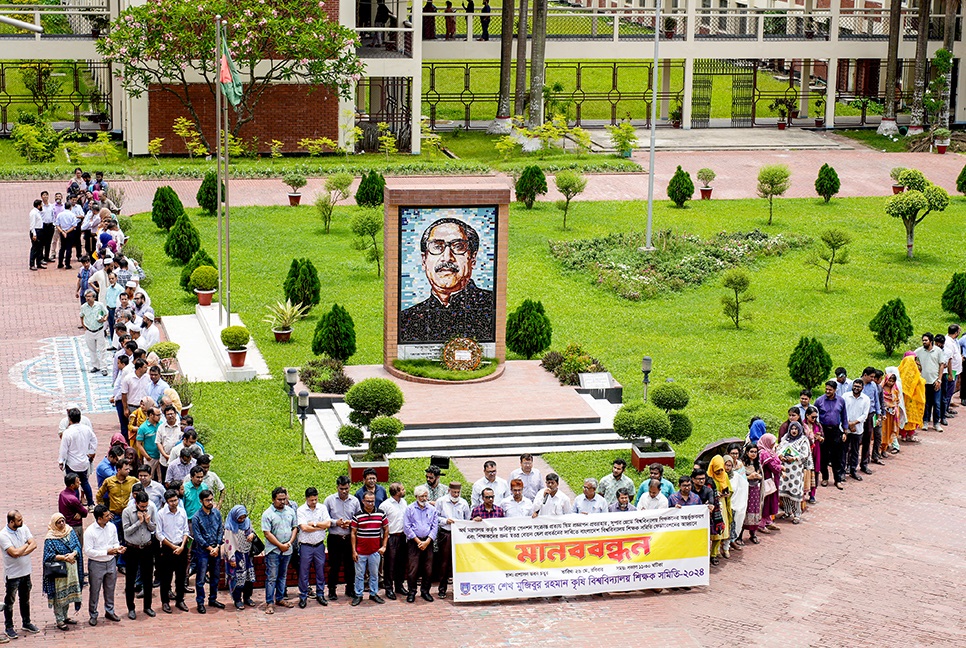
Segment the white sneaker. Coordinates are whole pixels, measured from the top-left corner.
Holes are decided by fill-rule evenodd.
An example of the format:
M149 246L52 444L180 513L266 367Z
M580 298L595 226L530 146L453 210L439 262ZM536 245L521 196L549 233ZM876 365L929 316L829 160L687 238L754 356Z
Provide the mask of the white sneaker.
M941 433L944 431L942 426L940 424L936 424L935 427L935 431Z

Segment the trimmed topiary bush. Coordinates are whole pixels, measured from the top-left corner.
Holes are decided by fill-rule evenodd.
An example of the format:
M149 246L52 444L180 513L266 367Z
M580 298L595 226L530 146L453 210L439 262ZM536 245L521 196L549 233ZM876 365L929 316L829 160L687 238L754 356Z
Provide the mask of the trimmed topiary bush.
M667 413L654 407L650 407L639 401L623 404L615 415L613 426L615 433L633 443L639 443L647 438L653 448L657 440L665 438L671 433L671 423Z
M201 291L207 291L216 290L218 285L218 270L212 266L202 265L195 269L189 280L189 285L192 291L196 290Z
M663 438L670 443L677 445L681 444L689 438L693 431L693 425L686 413L678 411L672 411L668 413L671 426L670 432Z
M670 200L678 207L684 207L685 202L692 199L695 189L694 185L689 173L683 170L680 164L669 182L667 189L667 193Z
M384 198L385 179L381 173L373 170L367 173L363 174L359 187L355 195L355 200L359 206L368 207L376 207L383 204Z
M869 328L872 332L875 340L884 346L885 351L888 356L892 356L896 348L907 341L913 334L913 326L905 308L904 304L899 297L884 304L869 324Z
M183 289L188 292L193 291L190 282L191 276L196 268L203 266L207 266L216 267L216 263L204 249L199 249L192 257L182 270L180 278L180 284Z
M356 352L356 340L353 321L348 311L335 303L331 310L322 316L317 324L313 338L312 347L313 353L320 356L324 354L344 362Z
M793 381L804 388L811 389L816 388L827 380L832 368L832 360L821 343L817 339L803 336L793 351L788 362L789 374Z
M668 412L675 410L683 410L689 403L689 395L686 389L677 383L663 383L652 389L650 395L650 399L653 405Z
M552 326L541 302L525 299L521 306L508 316L506 327L506 344L508 349L529 359L548 348L551 344L552 334Z
M368 378L353 386L345 395L345 402L352 410L348 416L353 425L343 425L338 432L340 442L349 447L359 447L365 438L362 428L368 428L370 435L369 449L363 460L371 460L390 453L396 449L396 439L403 429L403 424L392 416L400 410L404 402L403 394L397 385L390 380L381 378Z
M954 273L949 283L942 294L941 303L943 310L955 314L961 319L966 318L966 273Z
M152 207L151 218L158 228L168 231L174 226L179 218L185 214L184 208L182 203L173 189L169 186L161 186L156 191L152 203Z
M246 348L250 338L250 332L245 326L229 326L222 330L220 337L222 342L228 350L242 350Z
M829 165L826 162L820 169L814 185L817 194L824 198L825 203L829 202L832 196L838 193L840 189L840 180L835 170Z
M293 261L283 287L286 299L293 304L299 304L310 309L321 302L321 283L314 265L307 257Z
M532 165L524 168L520 176L515 183L515 194L517 202L523 202L527 209L532 209L533 205L536 200L538 195L545 195L548 191L545 173L537 165Z
M964 166L957 178L956 185L958 193L966 194L966 166Z
M217 173L214 171L208 171L205 175L203 180L196 195L196 199L203 212L208 215L215 215L218 209L217 178ZM222 194L223 200L225 194L224 187L222 185Z
M164 247L164 251L169 257L182 263L188 263L195 254L201 248L200 234L186 214L182 213L169 232Z
M344 365L341 361L325 356L308 361L299 369L299 376L301 380L312 392L344 394L354 385L354 381L344 373Z

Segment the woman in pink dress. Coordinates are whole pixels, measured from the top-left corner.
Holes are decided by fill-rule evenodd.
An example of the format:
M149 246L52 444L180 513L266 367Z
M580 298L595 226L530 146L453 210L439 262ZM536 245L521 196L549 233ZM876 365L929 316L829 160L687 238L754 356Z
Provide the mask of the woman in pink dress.
M761 518L759 525L759 531L766 533L770 530L777 530L777 526L773 522L773 517L780 511L778 489L782 468L781 461L775 450L777 440L773 434L767 433L758 440L759 458L763 472L763 494L765 490L764 482L771 480L774 484L775 488L771 493L764 496L762 505Z

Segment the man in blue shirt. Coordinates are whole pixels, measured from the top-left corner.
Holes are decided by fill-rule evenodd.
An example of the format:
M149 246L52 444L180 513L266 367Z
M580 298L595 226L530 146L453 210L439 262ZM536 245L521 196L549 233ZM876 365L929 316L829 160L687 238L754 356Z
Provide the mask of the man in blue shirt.
M116 475L117 471L117 465L124 456L123 446L117 445L111 447L107 455L96 467L96 473L97 487L99 488L105 479L111 476Z
M848 419L844 399L836 395L838 384L835 380L830 380L825 383L825 394L816 399L815 406L819 412L819 422L823 428L824 439L821 449L821 462L822 486L827 486L830 464L835 485L838 489L845 490L841 483L845 480L844 449L846 437L845 431L848 427Z
M866 474L873 474L868 465L871 458L876 464L881 464L876 453L872 454L872 442L875 435L875 430L883 413L880 406L879 389L874 380L876 369L868 365L863 371L861 378L863 385L862 393L870 399L870 412L864 424L861 442L861 449L860 470ZM880 427L879 438L875 445L876 450L881 446L881 429Z
M417 578L421 577L421 597L429 603L434 600L430 593L433 556L432 546L438 532L438 520L436 508L429 505L428 487L421 485L414 489L416 501L405 510L403 527L408 543L408 571L407 576L409 593L407 597L408 604L415 602Z
M224 534L223 523L220 511L214 508L214 496L210 490L203 490L200 494L201 507L191 520L193 543L192 553L195 557L196 593L197 611L202 614L206 614L205 599L205 575L211 589L207 605L224 610L225 605L217 600L217 589L220 576L220 563L219 554Z

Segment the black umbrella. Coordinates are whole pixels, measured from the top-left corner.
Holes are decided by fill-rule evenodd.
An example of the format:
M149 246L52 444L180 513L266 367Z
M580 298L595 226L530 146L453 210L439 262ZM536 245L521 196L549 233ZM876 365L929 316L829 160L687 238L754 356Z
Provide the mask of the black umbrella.
M706 464L716 455L723 455L727 453L728 445L737 444L744 445L745 441L743 438L731 437L715 441L707 445L699 454L696 460Z

